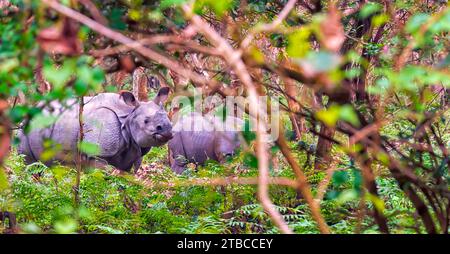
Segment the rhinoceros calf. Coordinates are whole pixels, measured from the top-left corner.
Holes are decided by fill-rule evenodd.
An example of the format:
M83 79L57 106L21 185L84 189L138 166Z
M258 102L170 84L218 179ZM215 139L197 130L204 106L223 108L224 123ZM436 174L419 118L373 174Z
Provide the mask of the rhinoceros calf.
M169 152L169 160L173 171L179 174L185 170L185 166L189 163L203 164L206 160L211 159L216 161L223 162L226 157L232 156L240 145L239 132L243 124L242 120L234 117L227 117L225 122L216 117L205 117L198 113L192 113L186 116L181 117L173 127L173 138L168 142Z
M107 163L121 170L128 171L134 166L135 169L139 168L143 157L152 147L164 145L172 136L172 125L162 104L167 98L169 89L165 87L159 90L157 95L151 102L138 102L131 92L124 91L119 94L111 93L102 93L92 97L84 97L83 118L83 125L84 141L98 145L100 152L94 157L88 157L88 162L99 161L103 164ZM41 159L41 155L45 152L44 142L49 139L60 145L59 152L50 160L44 162L48 165L56 161L75 163L79 133L79 120L78 116L79 110L78 103L74 100L67 103L72 107L66 108L56 101L42 111L44 115L52 115L57 117L56 122L48 128L32 130L28 135L21 131L17 134L20 139L18 149L19 153L26 155L26 161L30 163Z

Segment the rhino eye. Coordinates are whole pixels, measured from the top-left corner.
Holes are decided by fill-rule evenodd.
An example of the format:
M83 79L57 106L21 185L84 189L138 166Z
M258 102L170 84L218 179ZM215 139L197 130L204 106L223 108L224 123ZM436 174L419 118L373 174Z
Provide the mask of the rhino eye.
M145 124L148 124L150 122L148 121L150 120L146 119L144 121Z

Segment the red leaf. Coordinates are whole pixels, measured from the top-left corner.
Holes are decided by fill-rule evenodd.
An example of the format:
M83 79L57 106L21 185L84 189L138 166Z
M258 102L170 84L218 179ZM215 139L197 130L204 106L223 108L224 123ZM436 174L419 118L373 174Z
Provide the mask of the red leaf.
M75 55L82 53L82 45L81 41L78 37L78 25L72 20L65 18L62 24L57 24L51 27L41 30L37 36L37 40L42 49L46 52L52 54Z
M327 49L333 52L338 52L345 40L344 30L341 21L341 16L339 12L334 4L330 4L327 16L326 18L320 25L322 35L320 39L321 44Z

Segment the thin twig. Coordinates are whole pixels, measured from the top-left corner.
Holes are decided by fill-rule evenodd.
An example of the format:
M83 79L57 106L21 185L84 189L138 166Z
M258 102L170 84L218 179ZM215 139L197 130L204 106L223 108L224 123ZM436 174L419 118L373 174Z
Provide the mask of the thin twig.
M80 199L79 192L81 176L83 164L82 157L82 152L80 148L82 143L84 139L83 116L84 102L84 97L80 96L79 106L78 113L79 131L78 142L79 146L77 151L76 176L76 180L75 184L73 188L74 192L74 199L75 207L79 207L80 203Z
M320 203L314 199L312 194L311 189L306 176L301 169L288 147L283 133L280 131L279 137L277 143L280 148L280 150L293 170L297 178L300 190L303 196L310 207L312 216L318 225L320 232L326 234L331 233L320 211Z
M88 9L94 19L95 20L103 25L108 25L108 21L101 13L94 3L90 0L79 0L80 3Z
M332 177L337 168L338 161L334 161L326 171L326 175L324 179L320 182L318 187L317 189L317 193L315 197L315 199L319 201L319 202L322 201L326 192Z
M95 31L111 39L116 41L146 57L158 63L175 72L185 78L211 89L212 91L216 91L216 90L222 94L231 94L231 92L222 86L222 84L213 79L209 80L206 79L200 75L185 68L178 62L165 56L146 47L137 41L133 40L126 36L103 25L74 10L59 3L53 0L43 0L42 2L51 8L62 14L83 24Z
M394 68L398 71L405 65L413 50L417 45L417 44L416 40L412 39L412 38L408 40L408 44L403 49L398 56L395 62ZM423 37L430 27L438 20L448 12L447 8L444 9L444 10L437 13L427 20L427 22L422 25L419 29L417 36L422 37Z
M230 44L197 15L193 15L192 8L186 4L183 8L188 17L199 32L205 36L217 49L227 63L232 67L236 74L247 89L250 108L250 112L256 112L260 119L265 119L266 112L258 102L258 92L246 67L241 58L241 54L232 48ZM276 226L284 233L293 233L274 206L270 199L268 191L269 174L268 170L269 162L268 157L267 136L265 123L256 120L256 150L258 161L259 176L258 195L260 201L264 209L268 214Z
M295 6L297 2L297 0L289 0L288 2L279 14L271 23L267 24L263 24L259 26L257 26L248 33L248 34L241 43L240 47L242 48L240 49L246 49L250 44L253 40L256 34L262 32L269 32L274 31L277 27L281 25L283 21L284 21Z

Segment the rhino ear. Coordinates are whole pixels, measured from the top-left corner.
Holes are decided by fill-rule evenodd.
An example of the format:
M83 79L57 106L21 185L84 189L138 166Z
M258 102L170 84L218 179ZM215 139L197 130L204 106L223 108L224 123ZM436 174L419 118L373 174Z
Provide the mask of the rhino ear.
M139 103L131 92L127 91L122 91L118 94L120 95L120 99L122 99L127 105L135 107L139 105Z
M168 96L170 90L169 87L164 87L160 88L156 96L153 101L154 101L155 104L159 105L163 103L167 100Z

